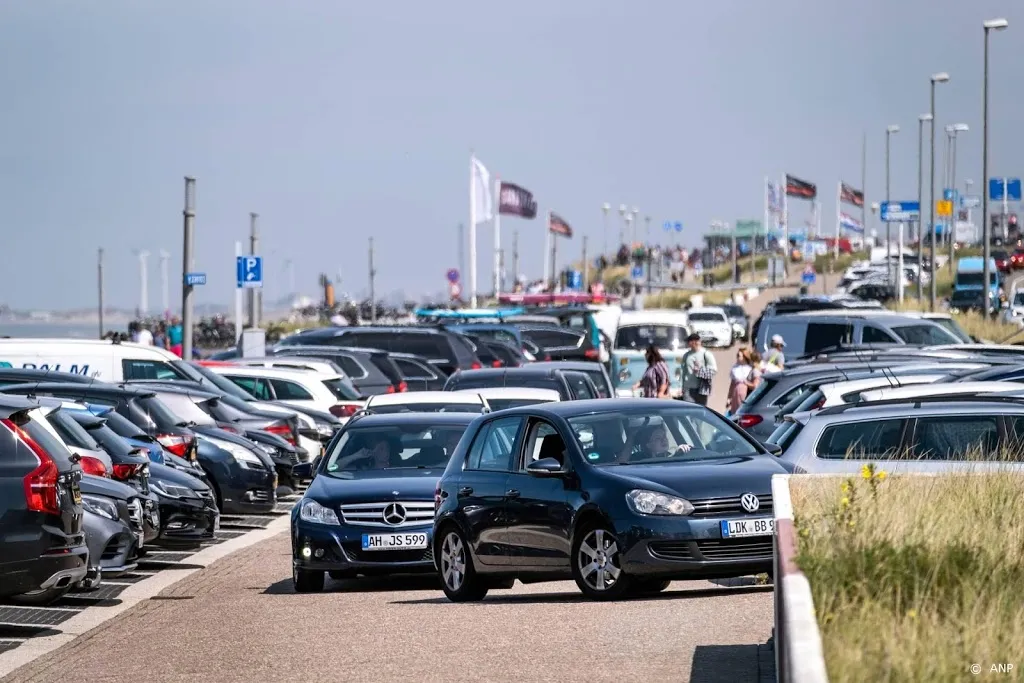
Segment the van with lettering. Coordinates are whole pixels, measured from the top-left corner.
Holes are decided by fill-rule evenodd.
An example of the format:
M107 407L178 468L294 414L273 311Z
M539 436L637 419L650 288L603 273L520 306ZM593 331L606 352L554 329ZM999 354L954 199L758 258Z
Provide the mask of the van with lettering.
M87 340L48 338L35 339L27 338L1 338L0 343L0 368L24 368L76 374L109 382L120 382L128 380L189 379L176 365L182 362L180 358L169 351L153 346L107 340Z

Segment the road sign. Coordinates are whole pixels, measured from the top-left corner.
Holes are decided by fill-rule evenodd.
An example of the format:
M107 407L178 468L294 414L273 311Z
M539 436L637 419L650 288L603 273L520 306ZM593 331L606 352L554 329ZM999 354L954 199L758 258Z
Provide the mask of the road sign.
M989 195L991 200L1000 201L1004 200L1004 186L1007 201L1021 201L1022 196L1021 183L1021 178L990 178L989 183Z
M938 200L935 204L935 209L936 215L943 217L950 217L952 214L952 201L948 200Z
M947 188L943 192L943 199L953 202L955 204L960 201L960 196L959 192L954 189Z
M981 203L981 198L978 196L960 196L960 204L961 208L966 209L971 209L980 207Z
M805 268L801 276L801 282L806 285L811 285L815 283L816 279L816 273L813 266L809 264Z
M663 228L666 232L670 232L674 230L676 233L682 232L682 223L678 221L665 221L663 224Z
M262 288L263 284L262 269L262 257L258 256L240 256L236 258L236 264L237 288Z
M569 289L576 291L582 291L583 287L583 280L582 271L574 270L569 272L567 280L568 280L567 284Z
M674 228L675 232L680 233L682 232L683 228L682 223L678 221L674 223Z
M643 273L643 267L639 265L634 265L631 272L631 276L633 280L638 280L642 279Z
M882 202L880 205L880 214L882 222L902 222L917 221L920 217L920 204L915 201L891 202Z
M447 271L446 276L448 283L457 283L460 279L460 275L457 269L452 268Z
M193 286L206 285L207 281L207 275L204 273L187 273L185 276L185 284L189 286Z

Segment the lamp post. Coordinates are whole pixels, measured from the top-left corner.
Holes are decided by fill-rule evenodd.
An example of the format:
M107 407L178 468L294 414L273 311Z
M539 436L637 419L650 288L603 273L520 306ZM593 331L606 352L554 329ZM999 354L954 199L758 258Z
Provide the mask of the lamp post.
M625 204L620 204L618 211L619 211L619 214L623 221L623 226L628 223L627 214L627 208ZM625 244L625 232L624 227L620 227L619 240L620 246Z
M984 281L987 292L983 298L984 302L984 313L987 319L991 311L991 301L988 295L990 278L990 243L991 239L988 212L988 186L989 182L988 167L988 90L989 68L989 32L1007 29L1008 21L1004 18L983 21L984 35L983 103L983 161L982 199L983 247L984 271Z
M922 202L923 168L923 127L925 122L932 122L932 114L923 114L919 116L918 178L918 188L917 196L919 209ZM920 209L917 224L918 258L917 291L917 300L920 302L923 298L923 286L922 282L923 266L923 259L921 258L923 250L923 233L921 221Z
M639 215L640 213L638 208L634 206L631 211L632 221L631 242L636 243L638 224L639 226Z
M601 207L603 214L603 253L605 258L607 258L609 254L608 247L608 214L611 209L611 205L606 202Z
M886 132L886 150L885 154L886 178L886 202L890 202L890 154L891 136L900 130L898 125L892 124L887 127ZM887 283L889 287L893 287L893 271L891 261L891 223L887 221L886 226L886 253Z
M930 281L930 310L934 313L936 306L936 273L935 262L936 254L935 245L936 239L935 222L935 156L935 84L949 82L949 73L941 72L932 75L930 79L931 84L930 95L930 110L929 115L932 119L930 142L930 193L929 198L930 234L930 258L932 271Z
M969 126L964 123L950 124L946 128L946 132L950 140L950 144L949 187L951 191L951 200L953 204L948 222L949 234L949 271L953 271L955 237L956 187L956 154L957 136L959 132L965 132L969 130Z

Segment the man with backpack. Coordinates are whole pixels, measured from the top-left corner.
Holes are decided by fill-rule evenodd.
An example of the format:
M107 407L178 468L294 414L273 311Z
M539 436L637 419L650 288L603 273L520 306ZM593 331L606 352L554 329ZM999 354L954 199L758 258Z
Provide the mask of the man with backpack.
M689 349L683 356L682 378L683 400L706 406L711 393L712 381L717 369L716 361L712 353L703 347L700 336L696 333L692 333L687 338Z

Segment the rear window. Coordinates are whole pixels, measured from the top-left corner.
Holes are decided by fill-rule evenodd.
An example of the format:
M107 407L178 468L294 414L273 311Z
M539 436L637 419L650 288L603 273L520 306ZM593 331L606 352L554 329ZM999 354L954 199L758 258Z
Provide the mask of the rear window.
M767 440L767 443L775 444L782 448L783 454L802 429L802 425L796 422L788 421L779 425L772 433Z
M475 352L468 339L457 334L445 335L450 341L450 345L454 352L456 364L461 365L471 365L475 359ZM440 357L449 358L450 354L446 353L442 353ZM430 359L434 356L426 356Z
M508 399L496 398L494 399L488 399L488 403L492 411L496 411L501 410L539 404L552 402L547 400L529 399Z
M892 328L893 332L907 344L917 344L936 345L956 343L960 340L951 338L949 333L935 325L929 324L915 324L913 325L906 325Z
M770 377L763 377L761 381L755 389L749 393L743 402L742 406L749 407L754 406L777 384L778 380Z
M399 404L393 405L371 406L371 411L375 414L420 413L465 413L480 414L484 412L482 404L458 403L449 403L439 402L437 403L414 403L403 405Z
M92 450L99 450L99 445L93 437L70 415L62 411L58 410L47 416L47 420L67 445Z
M106 425L118 435L124 438L128 438L135 439L146 436L143 430L122 415L113 411L109 411L102 416L107 420Z
M101 425L89 430L89 434L96 439L105 451L112 456L127 456L131 454L133 447L111 429L105 425Z
M143 424L148 424L160 430L170 430L180 425L186 421L178 417L156 397L132 398L128 403L128 410L133 419L141 420Z
M193 422L200 425L215 426L215 420L198 405L194 400L183 394L161 394L159 400L160 404L172 412L175 417L182 421L189 422Z
M403 381L400 372L395 364L387 355L381 354L373 354L370 359L374 366L387 377L388 381L396 387Z
M726 315L713 312L697 312L688 314L688 319L692 322L726 322Z
M611 396L607 378L601 369L597 369L584 371L594 384L598 392L598 396L601 398L610 398Z
M581 400L594 399L599 397L592 387L588 377L585 373L579 372L570 372L564 372L564 376L575 398Z
M338 400L359 400L360 396L356 390L347 382L342 378L330 379L321 381L331 392Z
M471 333L477 336L498 341L516 346L518 343L516 336L506 330L497 327L493 329L479 328L473 328Z
M360 363L350 356L343 356L336 357L336 360L345 374L349 377L360 379L364 377L368 374L366 369Z
M645 349L652 344L661 349L678 349L686 346L685 340L688 335L688 330L684 326L670 325L629 325L619 327L616 334L614 347L620 349Z
M24 422L16 424L22 429L48 453L55 458L63 457L70 458L71 454L65 445L52 435L50 431L34 419L29 419Z
M892 459L898 456L906 419L886 419L838 424L827 427L823 432L815 447L815 453L819 458L830 459Z

